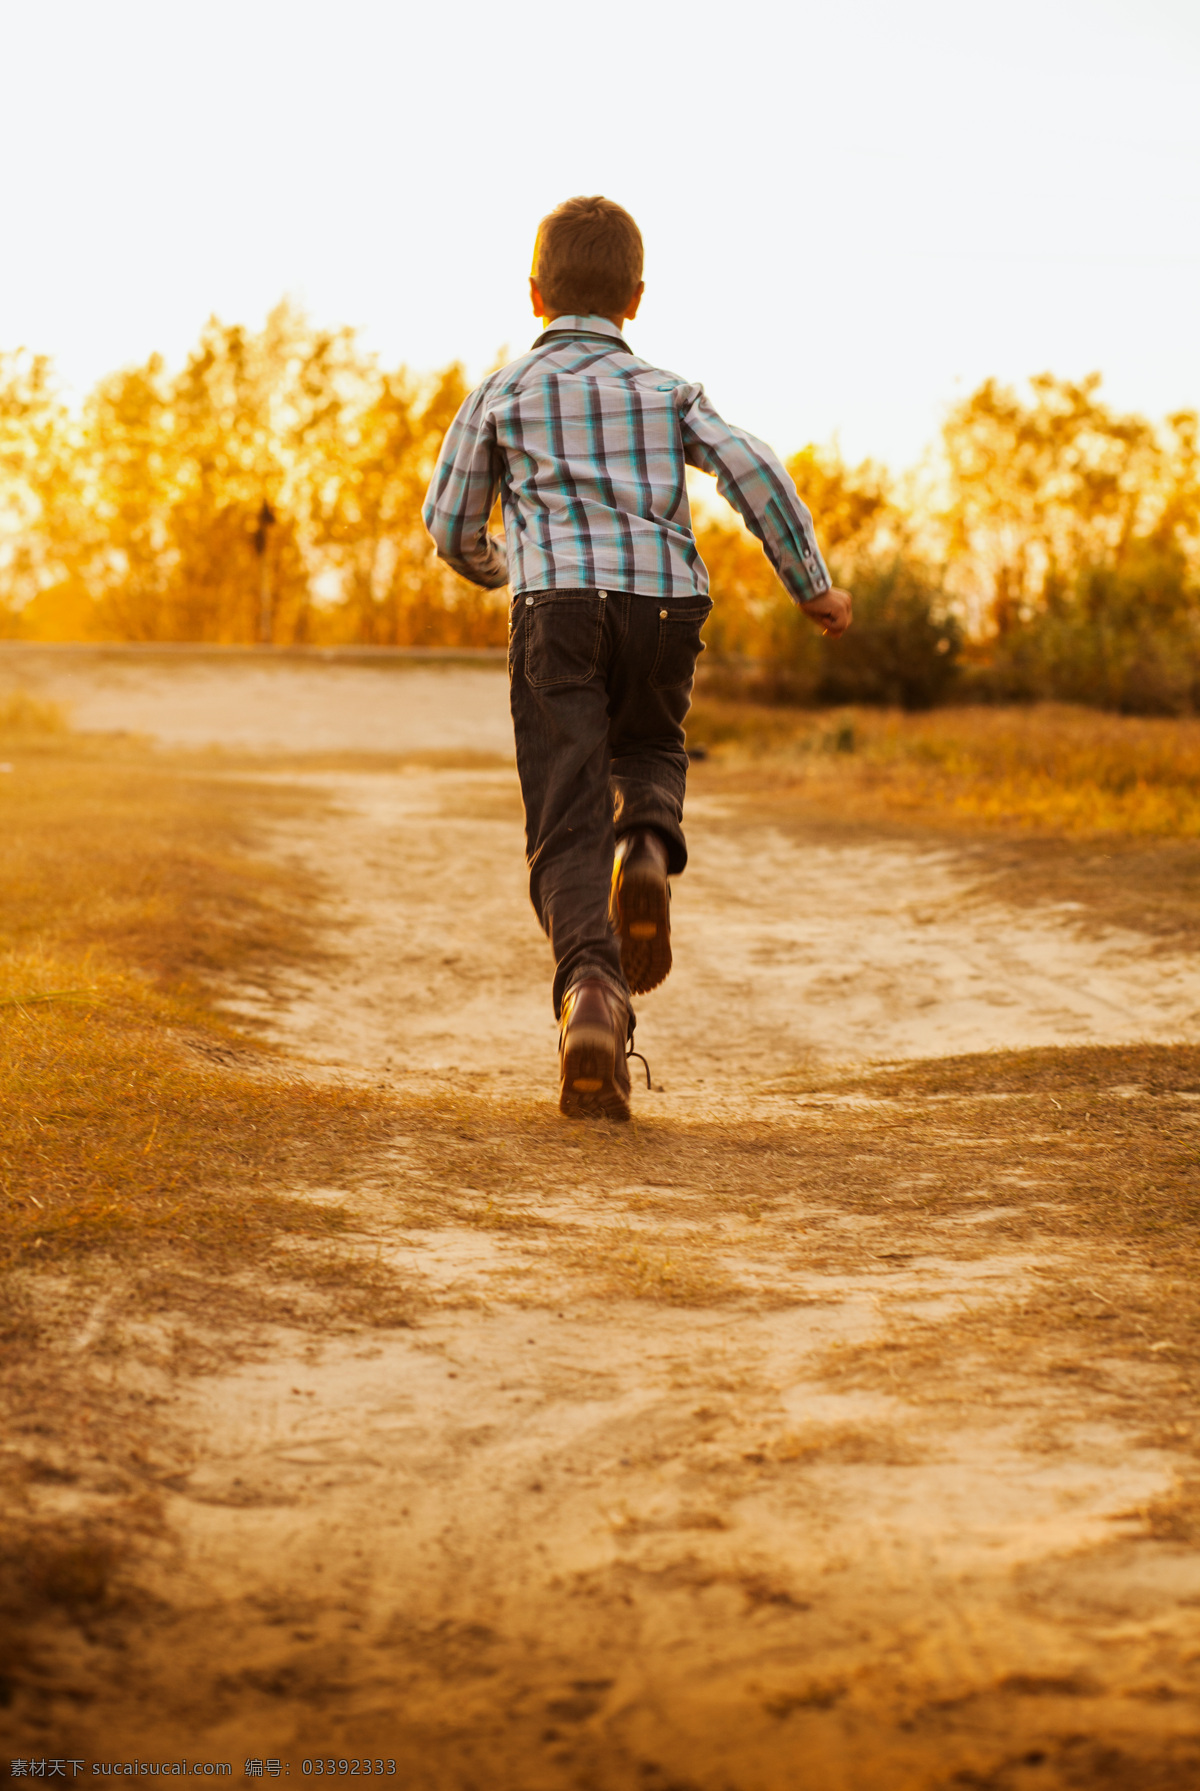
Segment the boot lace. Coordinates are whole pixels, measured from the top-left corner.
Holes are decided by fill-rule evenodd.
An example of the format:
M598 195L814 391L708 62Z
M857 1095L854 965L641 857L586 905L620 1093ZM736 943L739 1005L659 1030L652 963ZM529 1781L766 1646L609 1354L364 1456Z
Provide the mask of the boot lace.
M652 1087L650 1067L644 1055L633 1049L632 1040L629 1041L626 1056L627 1062L635 1058L642 1062L646 1077L646 1086L649 1091Z

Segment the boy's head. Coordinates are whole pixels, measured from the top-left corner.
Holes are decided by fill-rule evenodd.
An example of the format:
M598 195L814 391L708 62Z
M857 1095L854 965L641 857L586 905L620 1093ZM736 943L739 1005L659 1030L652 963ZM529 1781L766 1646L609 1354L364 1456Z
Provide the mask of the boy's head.
M619 205L601 196L571 198L558 206L540 223L535 248L531 290L535 314L550 319L565 314L593 314L608 317L618 324L635 315L642 290L643 247L641 233L631 216Z

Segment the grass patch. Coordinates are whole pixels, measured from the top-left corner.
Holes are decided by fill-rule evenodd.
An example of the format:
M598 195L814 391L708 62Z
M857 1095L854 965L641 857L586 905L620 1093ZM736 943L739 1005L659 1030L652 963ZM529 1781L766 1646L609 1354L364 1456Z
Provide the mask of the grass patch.
M200 1034L226 1046L231 1034L224 1026L206 1027L204 1011L90 959L8 958L0 966L0 1268L51 1262L156 1239L191 1252L235 1252L240 1260L263 1251L281 1228L319 1235L340 1229L340 1214L284 1195L287 1186L324 1182L387 1130L387 1105L368 1091L320 1085L256 1067L224 1068L195 1058L185 1040Z
M190 993L211 1009L226 977L265 983L283 965L312 955L320 943L309 918L319 891L314 880L282 868L255 852L264 824L322 800L317 793L234 777L214 758L160 755L135 741L79 739L60 729L56 712L23 699L0 712L0 759L10 767L0 778L0 824L5 844L0 869L0 950L72 959L81 955L140 974L176 997Z
M932 1060L915 1060L879 1067L842 1085L892 1097L907 1094L955 1096L1021 1094L1042 1096L1139 1093L1151 1095L1189 1094L1200 1100L1200 1045L1169 1046L1130 1046L1043 1047L1019 1051L999 1051Z
M689 743L705 747L720 766L804 784L806 803L824 804L866 818L891 816L1087 839L1105 838L1194 840L1200 837L1200 720L1144 719L1052 704L1015 708L949 708L918 715L856 707L822 715L700 697L688 718Z
M220 999L233 979L268 987L282 969L322 949L312 921L315 886L255 855L256 838L265 823L309 798L304 793L224 775L214 762L160 755L135 742L76 740L51 708L14 697L0 713L0 817L6 847L0 872L0 1269L78 1262L86 1256L169 1244L174 1252L240 1266L269 1250L280 1231L327 1237L345 1225L341 1211L296 1196L345 1174L391 1132L392 1109L373 1092L310 1082L289 1072L220 1012Z
M840 1084L881 1100L878 1116L862 1125L864 1144L913 1158L911 1146L922 1144L929 1178L897 1189L896 1200L936 1212L941 1201L984 1180L1012 1209L1011 1230L1032 1225L1031 1235L1102 1239L1140 1246L1154 1267L1170 1263L1191 1277L1200 1247L1200 1047L1126 1046L1004 1052L897 1066ZM1200 1344L1200 1303L1190 1315Z
M729 1298L739 1291L735 1284L714 1265L703 1240L681 1236L675 1246L663 1248L630 1231L627 1227L616 1227L600 1240L600 1248L590 1245L579 1267L599 1277L599 1286L611 1296L685 1306L711 1306Z
M26 692L17 689L0 699L0 743L43 741L47 738L65 735L67 731L66 717L60 705L32 697Z

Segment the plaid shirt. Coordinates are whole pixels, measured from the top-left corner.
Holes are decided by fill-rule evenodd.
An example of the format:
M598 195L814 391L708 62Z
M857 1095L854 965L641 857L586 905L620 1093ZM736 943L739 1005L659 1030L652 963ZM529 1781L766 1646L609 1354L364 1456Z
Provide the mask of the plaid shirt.
M706 595L709 581L694 539L685 480L685 463L715 475L719 490L755 534L790 595L801 604L828 591L831 581L814 536L810 514L776 454L754 437L725 423L709 405L703 389L635 358L610 319L569 314L551 322L529 353L489 377L467 398L447 433L422 512L440 558L468 580L490 589L510 584L514 592L600 587L669 599ZM505 542L487 534L487 524L498 490L502 496Z

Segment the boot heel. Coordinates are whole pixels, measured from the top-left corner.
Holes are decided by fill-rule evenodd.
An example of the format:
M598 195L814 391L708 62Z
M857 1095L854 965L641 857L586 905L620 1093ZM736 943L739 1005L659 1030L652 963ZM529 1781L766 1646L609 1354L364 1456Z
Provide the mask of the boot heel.
M569 1118L600 1117L621 1121L630 1118L628 1069L622 1052L628 1017L623 1005L617 1001L617 1012L603 983L587 981L568 993L564 1003L564 1020L560 1043L560 1111Z
M564 1062L563 1079L574 1092L585 1095L597 1093L612 1083L615 1060L613 1036L579 1030L569 1039Z
M614 878L610 916L620 942L623 969L633 994L647 992L663 982L671 969L672 953L670 936L669 883L656 866L636 864L618 865Z

